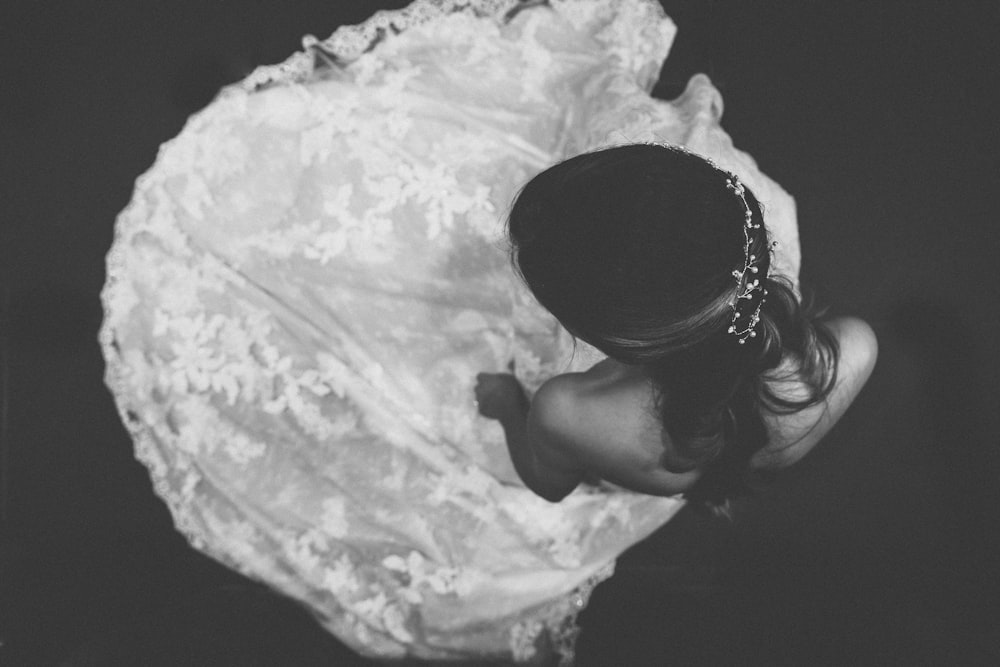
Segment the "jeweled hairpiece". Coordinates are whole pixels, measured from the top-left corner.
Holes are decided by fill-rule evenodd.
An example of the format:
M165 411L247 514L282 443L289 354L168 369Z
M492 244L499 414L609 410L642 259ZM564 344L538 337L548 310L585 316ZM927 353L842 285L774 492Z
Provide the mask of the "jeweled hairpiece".
M744 265L742 270L733 270L732 274L737 282L737 294L731 305L733 313L732 322L727 332L738 337L739 344L745 344L748 338L757 337L756 327L759 322L761 309L766 300L767 291L756 276L759 272L757 255L751 252L752 243L751 234L754 230L761 228L761 224L753 222L752 211L747 201L745 188L735 173L727 172L727 188L740 198L745 208L743 231L745 240L744 253ZM747 316L740 308L742 300L752 301L757 291L761 291L761 297L753 311ZM774 242L768 248L773 248L778 244ZM767 271L770 273L770 263Z
M728 328L728 333L737 337L740 345L745 344L747 339L756 337L756 327L759 322L761 309L766 300L767 290L761 284L759 278L755 277L759 272L758 257L751 252L752 244L751 233L763 226L759 223L754 224L751 208L746 198L746 190L736 174L722 168L712 159L693 152L683 146L671 144L660 144L661 146L700 158L718 171L726 175L727 188L740 198L745 209L743 230L745 242L744 249L744 265L742 270L733 270L732 274L737 282L737 295L730 304L733 314L731 324ZM752 303L756 292L761 292L761 298L752 312L748 315L740 309L744 301ZM776 241L767 246L769 251L779 245ZM768 268L768 278L770 274L770 262Z

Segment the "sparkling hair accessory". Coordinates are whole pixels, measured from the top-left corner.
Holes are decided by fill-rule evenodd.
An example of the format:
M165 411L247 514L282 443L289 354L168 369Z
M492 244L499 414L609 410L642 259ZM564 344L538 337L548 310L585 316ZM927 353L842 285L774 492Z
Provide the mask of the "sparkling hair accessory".
M743 231L745 243L744 248L744 265L742 270L733 270L732 274L737 284L737 293L730 305L732 309L732 321L727 331L738 338L739 345L745 344L748 339L756 337L756 327L759 322L761 308L766 300L767 291L756 276L759 271L758 263L759 258L751 252L752 244L751 232L762 229L761 223L754 224L752 211L746 197L746 190L736 174L721 167L712 159L698 154L681 145L662 143L663 147L700 158L712 167L726 176L727 188L740 198L745 209ZM752 303L757 292L761 292L761 297L755 308L748 314L742 308L745 302ZM768 251L778 246L777 240L768 245ZM770 277L770 262L767 269Z
M761 309L766 300L767 290L761 284L757 275L759 271L757 255L751 252L752 243L751 232L763 228L760 223L754 223L751 209L747 201L745 188L736 175L727 171L727 188L740 198L745 208L743 231L745 241L744 250L744 265L742 270L733 270L732 274L737 284L737 295L730 305L733 313L732 322L728 329L728 333L737 337L740 345L745 344L748 338L757 337L756 327L759 322ZM741 310L742 301L752 302L757 291L761 293L760 299L753 311L748 314ZM774 242L769 245L769 249L776 247L778 242ZM770 274L770 264L768 264L768 274Z

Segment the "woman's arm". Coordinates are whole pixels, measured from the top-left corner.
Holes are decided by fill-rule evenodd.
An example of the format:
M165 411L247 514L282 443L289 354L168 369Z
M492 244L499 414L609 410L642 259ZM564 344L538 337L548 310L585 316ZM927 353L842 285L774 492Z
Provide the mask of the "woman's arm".
M830 430L846 411L870 376L877 360L878 346L876 337L870 326L862 320L848 317L836 319L826 324L837 340L840 348L836 385L826 399L820 403L792 414L764 414L763 419L769 431L769 445L754 455L750 465L760 468L777 468L789 466L804 457ZM801 382L794 380L777 380L771 382L771 388L780 395L792 399L807 398L808 390Z
M548 440L539 431L538 420L534 418L532 407L521 385L513 375L481 373L477 376L477 384L475 392L480 413L489 418L497 419L503 427L510 456L516 472L528 488L541 497L552 502L558 502L576 488L583 479L584 474L571 459L564 456L547 445Z

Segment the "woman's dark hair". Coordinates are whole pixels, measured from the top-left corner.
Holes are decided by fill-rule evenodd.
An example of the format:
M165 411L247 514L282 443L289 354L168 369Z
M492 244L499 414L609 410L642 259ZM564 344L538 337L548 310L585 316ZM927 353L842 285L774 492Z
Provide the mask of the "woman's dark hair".
M800 304L788 279L773 275L761 281L768 292L754 336L743 345L729 332L737 286L732 271L744 268L744 203L726 187L727 175L698 156L664 146L635 143L573 157L539 174L522 189L512 206L508 221L512 260L535 297L573 334L621 363L644 366L653 381L662 420L675 452L663 456L663 467L676 472L702 467L704 472L686 496L723 512L729 499L747 492L750 458L768 442L762 412L791 413L822 401L835 385L838 350L835 338ZM765 379L774 377L786 356L809 391L800 401L776 396ZM771 257L765 226L750 238L762 277L767 275ZM760 205L748 188L745 195L755 223L763 222Z

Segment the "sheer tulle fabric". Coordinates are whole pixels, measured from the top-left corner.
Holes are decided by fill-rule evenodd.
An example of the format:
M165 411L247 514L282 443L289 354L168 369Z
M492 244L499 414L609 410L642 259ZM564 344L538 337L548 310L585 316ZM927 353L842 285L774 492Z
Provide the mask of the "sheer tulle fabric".
M778 271L795 276L798 262L794 204L720 129L721 100L705 76L695 76L680 99L666 103L648 95L675 31L654 1L580 0L524 8L512 2L418 2L403 11L378 13L365 25L342 28L323 43L307 37L305 51L227 88L162 149L117 223L103 298L106 316L101 333L109 386L159 494L194 547L306 604L329 630L364 655L444 658L483 657L529 660L545 645L571 660L575 617L595 584L610 575L617 555L671 518L683 501L635 494L606 485L582 487L557 505L528 492L513 472L498 424L477 416L471 393L476 372L505 369L511 358L529 391L554 374L585 368L599 356L578 346L515 280L506 256L502 221L512 196L531 175L567 156L610 144L650 140L684 144L737 172L765 204L768 224L781 244Z

